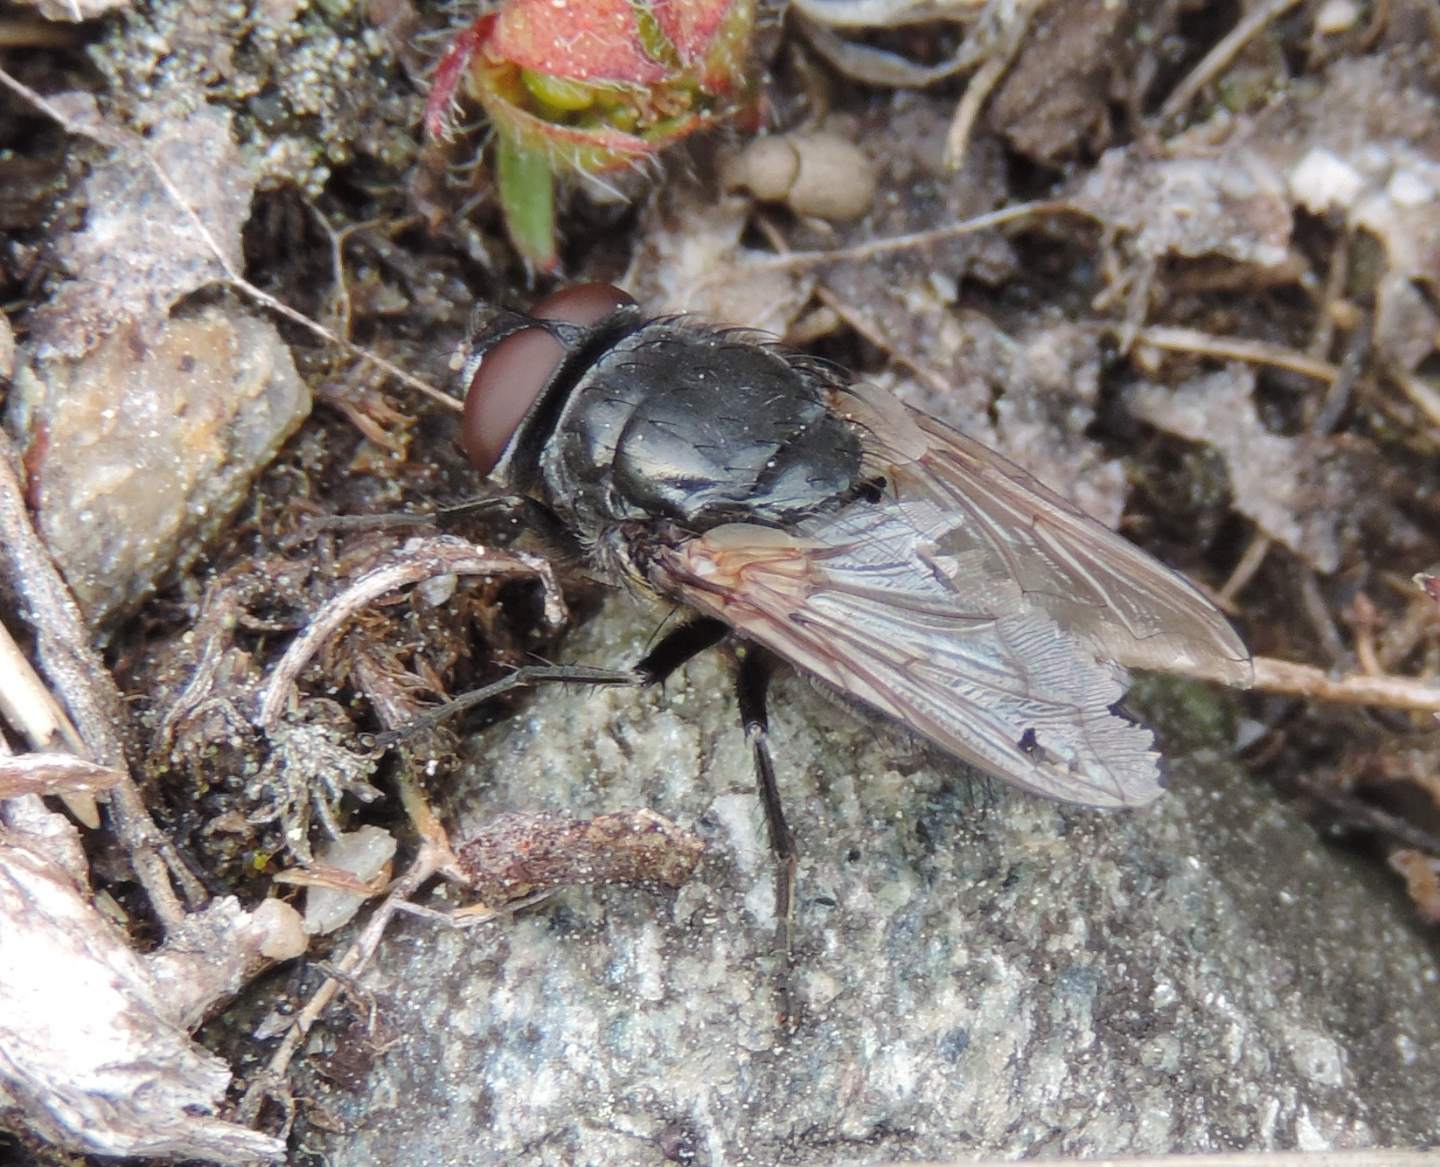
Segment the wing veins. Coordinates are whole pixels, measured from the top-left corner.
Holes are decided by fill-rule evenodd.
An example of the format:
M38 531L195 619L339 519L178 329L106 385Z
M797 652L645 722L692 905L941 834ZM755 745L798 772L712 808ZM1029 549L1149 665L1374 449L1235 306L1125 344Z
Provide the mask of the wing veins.
M803 543L798 541L788 570L777 570L774 531L736 574L743 582L722 596L713 585L698 592L694 585L717 574L703 561L741 555L734 547L711 548L708 535L687 543L669 565L667 587L848 695L861 700L962 759L1038 794L1093 805L1126 805L1149 801L1159 790L1148 733L1114 716L1109 706L1122 695L1117 680L1063 637L1042 612L1023 609L975 620L956 591L931 585L923 594L891 588L878 594L859 580L879 574L865 557L879 549L893 555L894 538L857 539L875 525L921 537L896 516L880 512L845 530L833 530L836 516L814 524ZM793 558L816 546L802 587L797 589ZM1038 672L1026 662L1032 653L1042 666Z

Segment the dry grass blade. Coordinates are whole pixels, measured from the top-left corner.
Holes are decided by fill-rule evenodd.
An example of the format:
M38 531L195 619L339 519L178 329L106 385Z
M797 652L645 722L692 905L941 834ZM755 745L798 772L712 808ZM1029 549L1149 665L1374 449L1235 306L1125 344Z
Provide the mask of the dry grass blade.
M1016 5L1009 19L994 39L993 48L967 85L959 103L946 136L943 158L946 169L957 173L963 166L973 128L986 101L1012 64L1026 36L1032 19L1040 5L1033 0L1026 0Z
M25 736L32 749L45 750L61 742L75 755L84 751L84 744L54 697L35 672L6 627L0 623L0 717ZM100 826L99 810L93 797L83 785L67 791L56 790L79 821L91 830Z
M56 753L31 753L0 757L0 800L27 794L72 796L108 790L124 779L122 772L68 754Z
M48 689L44 685L6 627L0 623L0 716L25 735L34 748L43 748L62 741L73 750L83 749L83 742Z
M1431 426L1440 428L1440 390L1428 381L1413 373L1399 368L1391 368L1390 374L1409 400L1420 410Z
M1138 329L1135 339L1139 343L1167 350L1280 368L1330 384L1340 376L1340 368L1333 363L1315 358L1295 349L1267 342L1242 338L1219 336L1188 328L1169 326L1149 326Z
M320 888L347 892L367 898L384 892L388 883L388 875L374 881L361 880L348 871L319 863L315 863L307 868L281 871L274 876L275 882L293 886Z
M1161 107L1159 119L1162 124L1173 119L1186 109L1202 89L1218 76L1262 29L1298 4L1299 0L1269 0L1245 15L1226 36L1219 41L1194 68L1171 92Z

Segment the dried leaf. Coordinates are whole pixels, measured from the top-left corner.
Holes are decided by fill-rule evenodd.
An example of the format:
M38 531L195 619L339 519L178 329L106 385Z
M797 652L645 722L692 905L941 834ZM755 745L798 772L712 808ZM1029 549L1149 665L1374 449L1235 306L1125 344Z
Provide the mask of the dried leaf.
M1354 503L1364 485L1345 449L1332 439L1310 436L1286 437L1267 431L1252 400L1256 374L1247 366L1233 364L1220 371L1191 378L1176 389L1154 384L1135 385L1127 395L1127 404L1136 415L1163 430L1216 447L1226 459L1236 508L1254 520L1266 532L1324 573L1334 572L1341 563L1342 533L1354 514Z

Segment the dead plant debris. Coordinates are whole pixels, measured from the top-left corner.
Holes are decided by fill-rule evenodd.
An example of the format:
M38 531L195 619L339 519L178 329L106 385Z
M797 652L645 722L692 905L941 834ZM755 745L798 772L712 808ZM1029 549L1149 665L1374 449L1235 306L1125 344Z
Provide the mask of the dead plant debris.
M554 815L501 815L457 850L456 862L478 900L487 906L500 907L562 887L591 883L651 884L676 889L690 879L704 847L700 839L651 811L620 811L582 821Z

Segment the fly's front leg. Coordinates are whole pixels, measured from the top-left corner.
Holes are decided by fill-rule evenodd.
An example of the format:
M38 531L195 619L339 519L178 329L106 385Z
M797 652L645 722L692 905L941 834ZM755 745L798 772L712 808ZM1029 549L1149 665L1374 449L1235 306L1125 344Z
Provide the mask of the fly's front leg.
M506 538L522 532L531 535L548 553L548 559L577 564L584 560L584 554L580 544L564 522L543 504L524 494L507 494L470 500L440 508L436 513L437 519L449 523L461 516L497 514L513 528Z
M489 685L464 693L412 722L402 730L374 735L371 740L377 746L388 746L410 734L433 727L459 714L516 690L549 683L582 684L600 687L638 687L661 683L686 662L717 643L728 634L727 626L716 620L704 618L686 623L671 631L632 669L611 669L581 665L533 665L520 667Z
M770 845L776 861L776 919L783 951L788 955L792 948L793 907L798 861L796 840L786 821L777 786L768 737L767 694L776 659L763 649L753 645L747 647L740 658L736 687L741 723L752 752L758 790L766 818ZM727 625L717 620L703 617L681 626L666 636L636 667L636 672L647 676L647 683L659 683L687 661L722 640L731 632Z
M771 849L776 861L776 915L784 952L788 955L792 949L793 906L798 862L798 851L794 835L786 821L778 790L768 738L767 694L776 659L763 649L752 645L747 648L741 660L737 680L737 697L742 725L747 741L751 746L759 793L766 818Z

